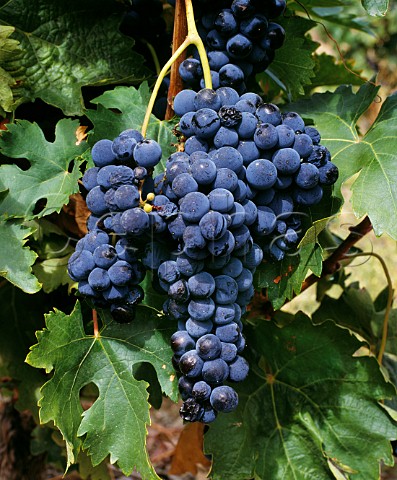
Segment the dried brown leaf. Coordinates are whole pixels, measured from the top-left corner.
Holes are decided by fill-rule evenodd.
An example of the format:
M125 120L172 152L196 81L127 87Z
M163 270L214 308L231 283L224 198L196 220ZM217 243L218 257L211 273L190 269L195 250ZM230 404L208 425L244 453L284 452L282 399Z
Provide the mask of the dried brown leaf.
M200 423L190 423L185 425L184 429L182 431L172 460L171 467L168 473L171 475L181 475L187 472L191 472L194 476L197 474L199 464L208 469L211 467L211 463L203 453L203 446L204 424Z

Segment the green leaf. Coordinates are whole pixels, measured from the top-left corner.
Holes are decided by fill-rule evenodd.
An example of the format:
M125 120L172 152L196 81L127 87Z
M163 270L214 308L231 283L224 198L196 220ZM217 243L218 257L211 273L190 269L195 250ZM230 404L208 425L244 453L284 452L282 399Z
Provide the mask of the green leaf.
M132 51L133 41L118 31L122 10L116 3L105 0L87 0L83 2L72 0L65 2L61 0L1 0L0 18L1 24L15 27L15 37L21 44L23 55L15 59L14 67L24 70L20 78L21 86L14 91L20 102L33 100L38 97L50 104L61 108L66 115L82 115L85 111L80 87L90 85L102 85L120 82L138 82L148 77L148 71L143 67L144 59Z
M389 0L362 0L362 4L365 9L369 15L374 16L385 16L387 12L389 5Z
M354 183L352 189L352 203L355 214L358 218L368 213L376 234L388 233L392 238L397 239L397 180L395 176L395 166L397 159L397 93L386 99L377 118L369 131L361 141L366 146L365 153L361 158L360 166L361 168L360 175Z
M348 478L360 480L379 480L379 461L393 465L390 443L397 435L397 427L378 402L395 394L394 386L386 383L374 358L352 356L362 344L347 331L330 322L314 327L307 318L300 313L293 323L281 329L269 322L264 322L248 332L248 342L261 358L259 364L251 366L258 374L251 373L247 381L237 387L240 401L236 412L219 416L205 437L205 451L213 456L212 480L272 479L322 480L334 478L327 463L331 462Z
M93 467L90 457L82 451L79 455L78 459L79 469L79 474L83 480L112 480L108 467L108 463L106 460L97 466Z
M167 294L162 294L156 291L153 287L153 270L147 270L145 278L141 284L142 288L144 289L145 295L143 302L144 304L153 308L159 311L162 311L164 302L168 299Z
M304 4L296 2L289 2L288 7L292 10L299 12L306 17L309 13L310 18L319 20L328 27L325 22L329 22L333 26L342 27L345 31L348 29L358 30L369 34L374 35L369 22L367 18L363 18L358 15L355 9L348 8L355 5L353 1L343 2L336 0L325 1L319 0L307 0Z
M39 389L46 379L44 375L24 362L26 356L35 339L34 332L43 326L43 315L47 309L46 300L41 292L35 295L27 294L10 284L5 284L0 289L0 302L2 307L0 311L0 377L9 377L17 384L18 392L18 401L16 405L20 411L30 410L38 422L38 410L37 403L40 396Z
M297 268L299 264L299 255L295 255L291 256L285 256L281 262L264 261L257 269L254 278L254 285L256 289L266 288L268 297L275 309L279 309L284 303L286 299L293 296L293 291L290 285L290 279L293 273Z
M64 447L64 443L60 437L60 434L51 426L36 425L36 426L32 432L31 437L30 448L32 455L36 456L45 454L47 464L58 467L61 471L65 469ZM37 418L37 424L39 421Z
M322 201L318 204L303 210L303 213L301 217L302 223L302 229L305 233L299 245L301 247L311 243L316 243L320 234L324 231L331 220L337 215L340 210L342 203L341 199L332 195L331 187L329 190L324 188L324 195Z
M315 62L312 55L318 46L318 44L305 35L308 31L316 25L313 21L298 17L291 16L291 17L283 19L279 22L284 28L286 32L286 38L284 44L280 49L276 50L276 55L274 60L265 73L258 75L259 81L268 82L269 78L287 92L290 100L304 94L304 87L310 83L314 75Z
M38 341L27 358L28 364L54 372L52 378L43 386L40 404L40 418L42 423L53 421L62 433L67 445L68 465L75 462L81 447L88 452L94 466L99 465L109 454L111 463L117 463L127 476L136 468L145 480L158 478L151 465L145 448L146 426L150 422L147 386L146 382L136 380L132 374L133 366L145 361L154 367L163 392L174 400L178 399L176 377L171 362L172 352L169 346L170 329L154 311L145 307L138 308L134 323L122 325L114 323L108 313L104 314L106 323L97 337L85 334L80 307L79 302L70 316L58 311L46 315L46 329L37 333ZM99 388L99 397L89 409L83 412L79 397L80 389L92 382Z
M87 148L87 143L76 144L76 130L79 125L78 120L62 119L57 124L55 133L56 137L54 142L48 142L45 138L43 132L37 124L22 120L14 124L7 125L7 130L0 138L0 153L12 158L23 158L29 160L30 168L25 171L15 165L4 165L0 167L0 190L8 191L0 205L0 215L26 218L41 217L55 212L59 212L63 205L68 203L69 196L78 191L78 181L81 175L79 167L81 160L80 156ZM33 213L38 201L45 202L45 206L38 214Z
M76 283L71 280L67 272L67 264L70 256L74 251L74 247L70 245L70 238L60 228L43 218L29 222L37 229L32 236L31 247L35 250L39 257L33 267L33 272L36 276L41 284L44 292L49 293L64 285L72 286Z
M0 25L0 108L4 111L3 113L12 111L14 102L12 87L16 86L16 80L13 76L14 72L9 70L9 62L19 57L22 51L17 40L9 38L15 29L13 27Z
M280 262L268 263L264 263L259 266L255 275L255 286L258 288L267 288L268 299L272 302L273 307L277 309L281 308L287 299L289 300L301 292L302 283L310 269L317 276L321 276L322 266L322 250L319 244L309 243L300 248L296 255L287 256Z
M89 110L85 113L94 125L94 134L88 138L91 144L101 139L106 138L113 140L116 137L125 129L130 128L141 130L148 103L149 103L151 93L147 84L143 82L138 89L131 87L116 87L91 101L97 105L97 110ZM172 132L174 126L174 122L161 121L151 115L146 137L156 140L161 145L163 152L163 161L156 167L156 172L164 171L165 161L171 153L175 152L175 148L171 145L177 141Z
M315 75L311 80L311 83L305 89L306 92L312 90L317 87L330 86L338 86L342 84L361 85L365 82L365 79L360 76L360 72L354 70L354 62L351 60L345 61L345 64L334 57L323 53L323 54L313 56L316 63L314 71Z
M67 270L67 265L71 254L57 258L52 258L38 262L33 267L33 272L43 287L43 291L46 293L50 293L63 285L67 285L72 286L74 283L69 276Z
M32 234L33 229L25 227L19 222L0 220L0 275L27 293L34 293L40 290L41 286L37 279L32 273L32 266L37 257L36 253L29 249L29 247L24 247L28 237Z
M352 283L346 288L338 299L333 298L327 295L324 296L318 309L313 313L312 317L314 324L319 324L331 319L337 324L355 332L359 334L372 345L376 344L375 337L372 328L372 322L381 320L380 316L376 313L373 302L370 295L366 289L360 288L358 283Z
M311 99L300 101L290 105L291 109L297 111L306 118L312 119L322 135L322 143L331 150L333 161L337 164L340 172L337 188L347 179L358 173L357 177L352 187L352 202L354 213L358 218L366 214L370 217L376 234L388 233L392 238L397 239L397 180L395 176L395 164L397 160L397 95L395 94L386 99L377 118L367 133L361 137L357 127L357 122L374 100L377 94L379 87L369 83L362 86L357 93L353 93L352 88L348 86L342 86L332 93L315 94Z

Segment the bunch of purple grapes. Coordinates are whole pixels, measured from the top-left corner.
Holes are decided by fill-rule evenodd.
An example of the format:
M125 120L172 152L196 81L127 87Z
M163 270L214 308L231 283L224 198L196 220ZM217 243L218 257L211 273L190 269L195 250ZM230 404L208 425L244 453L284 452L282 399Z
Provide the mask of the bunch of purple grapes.
M115 318L120 322L129 321L133 318L135 307L143 298L144 294L143 290L139 285L145 277L146 270L138 255L138 246L146 235L148 237L162 217L156 212L152 212L152 207L144 208L146 203L141 198L140 186L161 159L162 151L158 143L152 140L145 140L137 130L130 129L122 132L114 141L105 139L97 142L92 149L92 156L95 166L85 172L82 182L87 193L86 202L91 214L87 223L88 233L77 242L76 250L68 262L68 271L71 278L78 283L79 292L93 301L95 306L109 308Z
M166 163L166 171L155 179L156 200L163 205L175 204L178 208L178 214L167 221L168 231L178 246L173 258L162 263L158 269L158 284L168 295L163 311L178 323L178 330L171 339L175 369L180 371L179 387L184 403L180 413L186 421L212 422L219 412L228 412L237 408L238 396L234 389L224 383L243 381L249 372L248 363L241 355L245 345L241 318L254 294L253 275L265 254L278 261L295 250L302 233L300 216L302 208L320 203L325 190L337 180L339 170L331 161L329 150L320 144L321 138L316 128L306 125L296 112L282 113L276 105L263 102L257 94L247 93L240 95L231 87L222 87L216 90L203 89L196 93L192 90L183 90L175 97L174 110L181 117L178 128L185 140L184 152L173 153Z
M201 15L200 8L197 9L198 30L206 48L214 89L223 86L229 86L234 88L240 93L244 93L246 89L246 83L253 74L266 70L274 59L275 51L283 45L285 32L282 26L270 20L280 16L284 11L286 4L285 0L271 0L266 2L258 0L234 0L232 3L228 1L214 2L196 1L198 8L202 3L205 7L205 13ZM196 58L188 58L180 65L179 72L186 85L193 88L204 87L203 73L201 64L195 52Z
M177 324L177 330L172 337L173 363L180 375L179 389L184 402L180 415L187 421L213 422L219 412L231 412L238 406L238 396L231 384L245 380L249 371L248 363L242 355L245 346L242 318L254 294L253 276L264 255L278 262L289 254L294 254L302 233L300 217L306 207L318 204L338 178L338 168L332 163L329 151L321 143L320 133L294 112L282 113L276 105L265 102L255 93L240 94L230 86L216 89L184 90L175 97L174 110L181 117L178 128L184 151L175 152L167 159L165 171L152 179L153 169L161 159L161 148L154 140L146 140L135 130L126 130L113 140L101 140L94 145L92 155L96 166L88 170L83 177L87 204L92 213L88 223L89 233L79 241L69 263L69 275L79 283L79 292L93 300L96 306L109 308L118 322L131 321L137 303L141 301L144 293L140 285L147 268L153 270L154 287L168 297L163 306L164 313Z

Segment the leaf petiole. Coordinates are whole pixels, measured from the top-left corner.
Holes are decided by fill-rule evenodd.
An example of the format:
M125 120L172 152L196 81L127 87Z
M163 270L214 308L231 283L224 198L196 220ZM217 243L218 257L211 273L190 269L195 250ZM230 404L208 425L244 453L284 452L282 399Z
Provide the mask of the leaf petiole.
M371 256L376 258L380 262L384 272L387 281L388 287L388 295L385 313L384 315L382 332L381 343L377 357L379 364L382 364L383 356L385 352L388 333L389 318L392 306L393 300L393 289L392 280L388 269L386 263L382 257L378 254L374 252L360 252L353 255L349 255L347 256L349 259L358 257L367 256Z

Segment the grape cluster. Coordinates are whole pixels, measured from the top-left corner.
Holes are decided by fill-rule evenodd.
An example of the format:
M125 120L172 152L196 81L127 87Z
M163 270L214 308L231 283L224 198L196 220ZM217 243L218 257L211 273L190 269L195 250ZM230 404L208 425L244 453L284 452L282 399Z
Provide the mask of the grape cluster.
M88 221L89 233L78 242L68 266L70 276L79 283L79 291L92 299L97 306L110 308L117 321L129 321L133 318L134 306L144 297L140 284L147 269L153 270L154 287L168 297L163 306L164 313L179 325L172 337L173 363L180 375L179 388L183 401L181 416L187 421L213 422L219 412L231 412L238 406L238 396L231 384L244 380L249 372L248 363L242 355L245 346L242 318L254 294L253 274L265 255L279 261L288 253L294 253L302 233L300 217L306 207L319 203L338 177L338 168L332 163L329 151L322 145L320 133L294 112L282 113L276 105L265 102L255 93L240 94L230 86L217 89L184 90L175 97L174 110L181 118L178 126L181 148L167 159L165 171L152 179L153 168L161 160L161 148L155 141L145 139L135 130L126 130L113 140L101 140L94 145L92 153L95 166L84 173L83 184L87 192L86 203L92 214Z
M78 283L79 293L91 299L97 307L109 307L115 318L121 321L129 321L133 317L135 305L142 300L144 293L139 285L145 277L146 270L138 255L138 240L151 233L161 218L158 212L153 212L150 203L142 201L140 187L142 181L150 177L151 170L160 161L162 152L156 141L144 139L137 130L130 129L122 132L114 141L106 139L100 140L93 146L92 156L95 166L85 172L82 182L87 193L86 202L91 214L87 222L88 234L77 242L76 250L70 258L68 264L68 271L71 278ZM154 194L149 194L147 200L154 199Z
M184 90L175 97L174 108L181 117L178 128L184 139L184 152L176 152L167 160L166 171L155 179L156 202L163 205L177 205L178 213L166 221L168 232L179 246L173 258L165 261L158 268L158 284L168 296L163 311L178 323L178 330L171 338L174 365L181 373L179 387L184 403L180 413L185 420L209 423L215 419L218 412L229 412L236 408L238 401L237 392L225 383L242 381L248 374L248 363L241 355L245 343L242 331L241 317L254 294L253 275L265 252L278 261L295 248L300 238L300 212L304 207L317 204L322 198L324 188L335 183L339 171L331 161L329 151L320 144L321 138L316 128L306 125L296 112L281 113L276 105L263 102L257 94L247 93L240 96L232 87L222 87L216 90L203 89L196 93L192 90Z
M214 89L223 86L231 86L243 94L246 90L246 81L255 73L266 70L274 58L276 49L280 48L284 42L285 32L281 25L269 20L276 18L282 14L286 5L285 0L271 0L266 2L259 0L234 0L231 4L230 1L205 3L205 13L200 17L198 30L206 48ZM204 87L203 73L201 64L198 58L189 58L180 64L179 72L186 85L195 89L199 86ZM200 2L196 2L200 7Z

